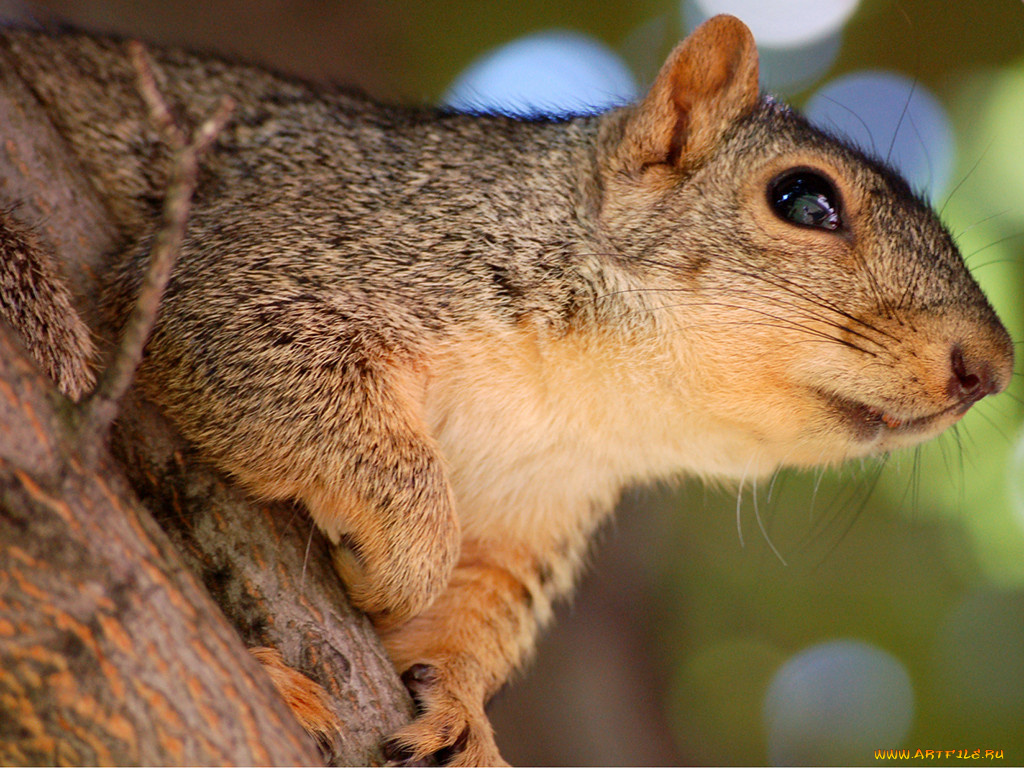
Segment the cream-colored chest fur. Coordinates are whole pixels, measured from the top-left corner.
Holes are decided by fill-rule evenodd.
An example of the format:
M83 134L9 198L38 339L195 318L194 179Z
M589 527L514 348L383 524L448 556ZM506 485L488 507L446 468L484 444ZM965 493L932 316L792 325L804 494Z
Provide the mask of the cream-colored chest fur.
M464 537L562 541L574 531L587 530L613 505L624 485L685 472L722 477L765 472L767 468L749 431L725 422L702 406L705 396L694 380L702 372L680 362L680 350L652 340L593 334L545 338L540 333L496 329L449 341L432 359L425 395L425 418L447 461Z

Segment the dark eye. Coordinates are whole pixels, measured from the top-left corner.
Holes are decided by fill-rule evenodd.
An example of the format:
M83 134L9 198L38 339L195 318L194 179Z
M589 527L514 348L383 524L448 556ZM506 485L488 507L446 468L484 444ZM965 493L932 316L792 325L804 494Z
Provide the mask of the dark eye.
M831 182L822 175L810 170L795 170L786 173L772 182L768 190L769 201L777 215L782 219L801 226L819 228L835 232L841 226L839 196Z

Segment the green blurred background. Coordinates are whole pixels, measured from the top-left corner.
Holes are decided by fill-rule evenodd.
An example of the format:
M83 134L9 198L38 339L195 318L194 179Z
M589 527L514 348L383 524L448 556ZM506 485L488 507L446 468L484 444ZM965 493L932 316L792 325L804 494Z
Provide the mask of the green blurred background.
M1019 373L1010 392L980 403L953 433L922 449L820 475L782 473L770 487L710 489L689 481L677 488L628 492L614 524L605 531L577 598L540 643L537 660L490 707L506 758L522 764L762 764L770 762L959 764L956 753L928 759L876 760L873 749L982 750L977 763L1024 764L1024 445L1020 433L1023 389ZM311 78L356 84L382 99L436 102L465 67L486 52L523 35L547 29L573 29L592 35L621 58L642 88L692 20L692 5L659 1L372 2L327 0L239 0L196 3L141 0L0 3L10 19L57 21L242 56ZM835 38L836 57L828 67L784 94L799 107L822 85L846 73L877 69L908 77L941 104L953 131L951 182L936 200L982 285L1017 341L1024 337L1024 5L1017 0L863 0ZM830 4L766 1L796 23ZM985 759L985 750L1003 750L1003 759ZM826 661L811 664L815 647Z

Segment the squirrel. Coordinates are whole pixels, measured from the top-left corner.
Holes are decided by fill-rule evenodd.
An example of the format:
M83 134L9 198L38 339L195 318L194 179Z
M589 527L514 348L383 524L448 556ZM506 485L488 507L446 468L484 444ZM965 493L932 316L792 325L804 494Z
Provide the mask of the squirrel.
M682 473L709 478L753 478L786 466L813 467L887 452L935 437L982 398L1006 389L1014 362L1011 339L972 277L943 223L892 168L812 126L798 112L760 92L757 50L749 29L735 17L717 15L675 47L643 99L597 115L530 119L378 104L360 95L315 87L253 67L171 49L152 49L161 90L179 113L197 120L226 95L238 106L204 166L180 259L165 294L137 383L209 460L260 498L300 500L333 546L335 564L355 605L370 614L394 663L418 703L419 715L386 744L391 758L417 760L432 755L452 766L502 763L483 705L526 659L556 600L570 592L594 533L626 486ZM146 117L123 42L87 35L4 31L0 39L132 243L111 273L108 307L117 318L128 313L144 267L171 152Z

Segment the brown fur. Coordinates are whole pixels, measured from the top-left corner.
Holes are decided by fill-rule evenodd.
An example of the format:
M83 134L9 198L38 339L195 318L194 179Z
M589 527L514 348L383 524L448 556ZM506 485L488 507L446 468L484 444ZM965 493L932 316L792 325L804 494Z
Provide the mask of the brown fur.
M0 321L5 322L19 334L29 352L65 395L74 400L80 399L94 384L95 349L90 332L74 308L70 293L62 280L51 256L35 234L14 219L9 211L0 211Z
M980 397L1006 387L1013 361L1010 340L936 217L890 169L814 129L789 109L757 94L757 51L739 20L717 16L673 52L647 97L635 106L566 121L527 121L386 107L350 94L324 92L255 69L173 51L154 51L165 94L185 117L201 118L226 94L238 102L237 114L206 167L185 246L141 371L141 386L212 460L259 495L300 498L338 549L336 561L356 604L370 612L423 713L391 742L398 755L420 757L434 753L454 765L500 762L482 705L527 655L556 598L568 594L592 534L626 485L684 472L710 477L754 477L786 465L827 465L912 444L940 433ZM44 105L134 243L112 282L111 311L123 317L137 285L167 167L168 151L146 119L122 43L87 37L8 33L3 43L19 56L20 73ZM779 172L799 165L829 176L842 200L843 230L832 232L797 226L776 216L765 192Z
M335 718L330 709L326 692L321 686L287 665L280 652L275 649L266 647L256 647L249 650L263 666L275 687L282 696L305 730L318 740L329 744L338 730Z

